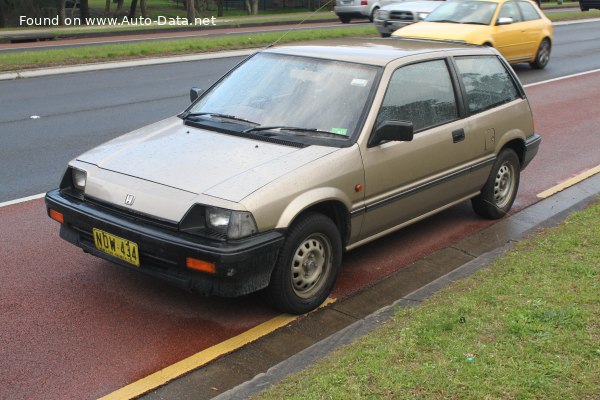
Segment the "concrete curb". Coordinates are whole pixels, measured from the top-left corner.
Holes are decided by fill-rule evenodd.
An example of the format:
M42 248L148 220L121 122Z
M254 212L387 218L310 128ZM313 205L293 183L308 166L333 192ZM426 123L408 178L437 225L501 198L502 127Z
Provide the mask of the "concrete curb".
M237 399L245 399L277 383L287 376L300 371L331 353L342 346L349 344L372 331L391 318L398 307L414 307L436 292L453 282L470 276L479 270L487 267L498 258L514 247L517 242L540 228L557 225L573 212L585 207L600 196L600 174L596 174L580 183L535 204L519 212L504 220L506 222L516 220L515 224L518 228L513 231L508 241L502 246L481 255L422 287L369 315L355 322L336 333L316 343L286 360L270 368L267 372L256 375L254 378L215 397L214 400Z
M253 48L249 49L217 52L213 53L206 53L195 55L152 58L138 60L85 64L73 66L49 68L45 68L15 72L0 73L0 81L65 74L123 68L184 62L242 56L246 56L251 54L261 48ZM595 19L590 19L571 21L565 21L552 24L555 26L567 25L584 23L600 21L600 17Z

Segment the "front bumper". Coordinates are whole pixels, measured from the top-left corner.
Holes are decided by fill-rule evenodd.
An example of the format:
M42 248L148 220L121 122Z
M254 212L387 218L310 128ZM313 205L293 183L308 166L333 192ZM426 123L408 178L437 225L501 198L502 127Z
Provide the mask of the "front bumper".
M397 30L401 28L410 24L414 23L416 21L407 21L385 20L381 20L375 19L374 24L379 33L384 35L391 34Z
M541 136L535 133L531 136L525 139L525 152L523 162L521 169L525 169L527 165L528 165L538 152L541 141Z
M170 228L155 225L134 216L125 219L123 212L116 212L110 207L79 199L57 189L47 193L45 200L48 211L52 209L63 214L64 218L60 231L61 238L96 256L155 277L191 291L207 295L215 295L227 297L235 297L256 291L267 286L281 246L284 240L284 232L272 231L235 241L220 241L198 237ZM136 243L139 250L140 266L137 267L96 249L92 234L93 227ZM210 274L190 269L185 266L187 256L216 264L216 273Z

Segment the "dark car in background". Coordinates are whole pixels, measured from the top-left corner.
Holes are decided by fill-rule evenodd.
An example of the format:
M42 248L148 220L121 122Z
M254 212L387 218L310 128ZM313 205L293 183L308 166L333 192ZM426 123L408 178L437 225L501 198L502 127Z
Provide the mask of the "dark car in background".
M600 9L600 0L580 0L579 3L581 11L588 11L591 9Z

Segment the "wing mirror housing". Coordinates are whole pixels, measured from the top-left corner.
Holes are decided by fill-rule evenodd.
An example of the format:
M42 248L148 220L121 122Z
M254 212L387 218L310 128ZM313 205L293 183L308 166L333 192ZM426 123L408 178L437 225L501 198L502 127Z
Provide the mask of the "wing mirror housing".
M386 141L412 141L414 136L414 127L412 122L406 121L388 120L378 124L368 143L368 147L374 147Z
M509 17L500 17L502 18L498 18L496 25L500 26L501 25L508 25L513 23L514 22L513 18Z
M196 87L192 87L190 90L190 101L193 102L204 93L204 89L201 89Z

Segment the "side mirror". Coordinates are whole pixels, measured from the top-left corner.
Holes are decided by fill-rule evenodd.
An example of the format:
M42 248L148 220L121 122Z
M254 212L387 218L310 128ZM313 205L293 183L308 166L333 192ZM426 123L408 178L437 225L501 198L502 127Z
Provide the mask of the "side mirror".
M389 121L384 121L377 126L374 132L371 136L368 143L368 147L374 147L385 141L413 141L414 129L412 122L407 121L387 120Z
M192 87L190 90L190 101L193 102L204 92L204 89L201 89L196 87Z
M514 22L513 18L509 17L500 17L502 18L498 18L496 25L508 25L513 23Z

